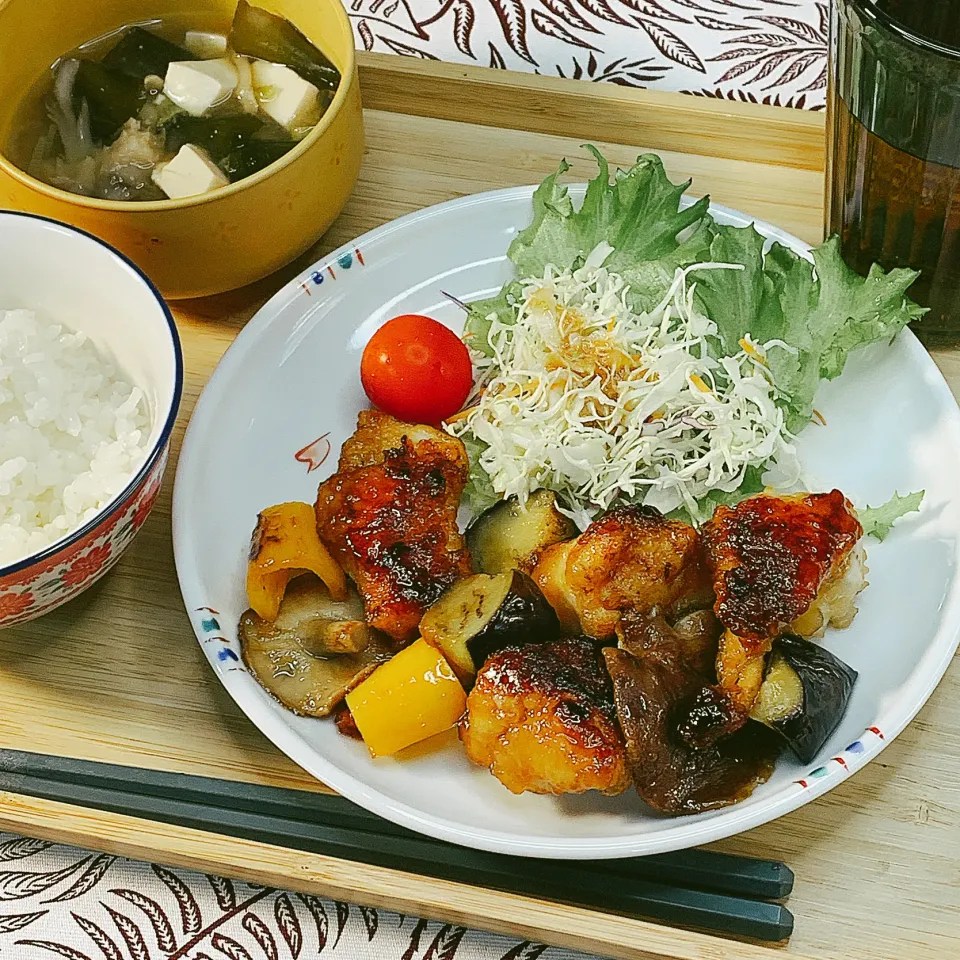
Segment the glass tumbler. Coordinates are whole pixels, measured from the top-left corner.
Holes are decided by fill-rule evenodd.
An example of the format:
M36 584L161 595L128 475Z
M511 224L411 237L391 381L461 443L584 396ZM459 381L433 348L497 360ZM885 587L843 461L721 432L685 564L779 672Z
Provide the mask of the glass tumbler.
M840 235L844 260L864 276L874 261L887 269L902 266L922 271L908 295L931 310L914 328L928 345L960 342L960 0L834 0L831 31L826 218L828 233Z

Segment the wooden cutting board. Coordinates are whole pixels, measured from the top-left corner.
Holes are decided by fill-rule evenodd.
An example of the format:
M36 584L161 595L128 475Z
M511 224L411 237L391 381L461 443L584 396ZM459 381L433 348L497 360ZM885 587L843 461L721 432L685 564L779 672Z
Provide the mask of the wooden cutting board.
M290 269L237 293L174 305L188 367L184 399L163 494L149 521L113 573L71 605L39 621L0 633L0 746L315 790L324 789L271 746L234 705L207 666L181 604L173 563L170 532L170 495L179 442L198 395L224 350L259 306L296 272L339 244L402 214L449 198L495 188L537 183L565 156L573 162L572 176L593 173L579 144L594 141L614 163L631 163L645 149L661 153L671 178L694 177L693 192L763 218L813 243L822 239L823 116L810 113L368 54L360 55L368 147L360 182L347 208L317 248ZM822 799L780 820L715 846L722 850L786 860L798 875L790 906L796 915L796 933L782 952L790 957L882 960L956 956L960 949L960 675L955 665L918 718L880 758ZM742 944L657 925L293 851L0 793L0 828L464 924L630 960L665 957L692 960L752 960L772 957L774 948ZM935 355L956 394L960 387L960 350Z

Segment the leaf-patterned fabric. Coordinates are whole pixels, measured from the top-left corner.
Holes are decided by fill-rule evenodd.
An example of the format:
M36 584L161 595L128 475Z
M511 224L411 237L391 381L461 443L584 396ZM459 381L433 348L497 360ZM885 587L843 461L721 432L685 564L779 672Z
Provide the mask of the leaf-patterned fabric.
M0 955L21 960L263 960L561 960L590 960L582 954L510 939L346 903L89 852L42 841L0 834Z
M345 0L359 49L437 60L450 61L722 98L802 108L823 109L826 85L826 51L829 23L828 0Z

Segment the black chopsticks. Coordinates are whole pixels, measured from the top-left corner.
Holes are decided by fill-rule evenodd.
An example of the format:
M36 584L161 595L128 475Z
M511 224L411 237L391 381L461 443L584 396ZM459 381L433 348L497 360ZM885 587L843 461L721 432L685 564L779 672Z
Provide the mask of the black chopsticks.
M642 858L587 862L548 861L486 853L427 838L383 820L339 796L292 790L9 750L0 750L0 789L79 805L461 882L573 903L598 909L759 940L781 941L792 933L793 917L785 906L767 901L786 897L792 888L793 873L782 863L693 850Z

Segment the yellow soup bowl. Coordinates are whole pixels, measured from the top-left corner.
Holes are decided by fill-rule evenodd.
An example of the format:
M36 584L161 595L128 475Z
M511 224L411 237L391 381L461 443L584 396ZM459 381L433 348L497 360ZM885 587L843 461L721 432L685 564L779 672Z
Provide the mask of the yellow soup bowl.
M84 43L130 24L160 20L207 30L214 24L225 30L232 19L236 0L204 0L199 24L197 0L99 0L77 3L66 0L0 0L0 207L28 211L73 224L110 243L136 263L169 299L202 296L237 288L268 275L307 250L339 214L355 184L363 153L363 123L352 31L340 0L254 0L254 4L287 18L330 58L343 76L335 98L318 125L293 150L259 173L206 195L174 201L122 202L87 198L54 188L28 175L10 160L22 101L57 59Z

